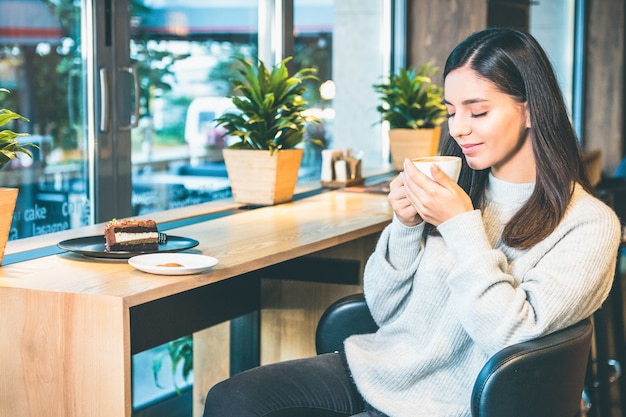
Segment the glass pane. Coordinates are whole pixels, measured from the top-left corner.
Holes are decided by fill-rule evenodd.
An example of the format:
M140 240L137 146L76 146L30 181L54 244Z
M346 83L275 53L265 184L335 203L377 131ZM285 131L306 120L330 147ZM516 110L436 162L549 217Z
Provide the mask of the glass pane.
M186 376L183 371L186 361L193 361L192 336L186 336L132 356L132 367L133 371L132 382L133 410L140 410L160 401L193 385L193 370ZM175 358L178 362L176 368L172 367L172 352L179 353ZM189 349L181 349L182 346Z
M33 151L33 158L19 158L0 171L0 186L20 188L9 239L13 240L87 225L90 221L89 180L87 176L84 62L81 56L81 3L73 1L10 0L0 2L0 87L10 90L10 94L0 94L0 107L16 111L30 120L9 125L14 131L29 133L29 136L20 138L20 142L37 144L39 148Z
M305 137L307 139L316 139L321 141L323 146L314 145L310 142L304 142L304 153L299 180L303 181L319 178L321 169L321 150L338 145L333 140L333 124L335 116L333 101L335 94L335 86L333 78L333 38L334 0L313 1L309 0L294 0L294 62L296 70L307 67L317 68L317 80L306 80L308 88L306 97L313 113L320 119L321 123L309 125Z
M388 70L391 59L390 44L385 44L384 39L390 39L391 22L387 21L391 14L386 8L392 3L375 0L367 0L360 2L346 2L331 0L294 0L294 39L295 61L300 68L312 66L318 69L319 82L313 86L309 100L313 108L320 112L323 123L310 132L311 136L324 140L325 147L355 154L363 160L363 169L365 175L389 169L389 153L383 137L376 108L378 103L372 85L379 82ZM307 146L303 165L320 166L320 149ZM316 173L319 179L319 169Z
M231 193L221 152L226 145L223 132L215 126L214 119L230 106L230 100L224 98L232 93L228 81L232 72L229 64L233 55L256 56L258 31L258 9L256 0L241 0L236 2L183 0L175 2L160 0L144 0L132 2L132 22L131 57L140 77L141 91L141 115L138 128L132 130L133 196L133 215L137 215L229 197Z
M551 2L530 3L529 30L538 40L546 51L554 67L567 106L572 113L574 66L574 34L575 0L555 0Z

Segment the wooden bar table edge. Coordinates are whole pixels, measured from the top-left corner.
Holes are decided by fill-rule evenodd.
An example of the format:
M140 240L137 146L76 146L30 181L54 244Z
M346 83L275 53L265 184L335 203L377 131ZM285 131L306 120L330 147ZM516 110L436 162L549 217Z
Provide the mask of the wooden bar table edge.
M131 325L132 312L151 303L158 305L174 297L186 297L226 285L246 286L246 275L252 272L380 232L391 220L392 213L385 195L332 191L289 203L247 211L167 231L173 235L195 238L201 244L188 252L214 256L220 262L210 271L199 275L167 276L147 274L134 269L125 261L90 259L76 254L65 253L0 267L0 312L2 316L0 354L3 363L0 375L0 417L40 416L89 417L130 416L132 412L131 389L131 371L132 333L139 331ZM160 331L158 325L148 331ZM173 319L183 321L185 317L180 316ZM259 285L252 278L251 285Z

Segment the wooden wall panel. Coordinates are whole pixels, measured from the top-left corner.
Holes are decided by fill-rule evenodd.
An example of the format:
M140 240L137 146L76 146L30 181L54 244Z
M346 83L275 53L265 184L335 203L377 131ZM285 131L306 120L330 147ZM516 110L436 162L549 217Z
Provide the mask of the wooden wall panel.
M261 363L266 364L307 357L315 355L315 333L319 319L326 307L339 298L362 291L362 287L357 285L349 285L327 284L307 282L271 280L263 280L262 284L263 300L264 305L261 314L262 337L261 342Z
M194 343L194 369L193 373L194 377L193 392L193 417L202 417L207 392L215 384L229 377L230 355L230 321L228 321L211 327L202 331L194 333L193 337Z
M407 0L408 15L407 28L407 65L419 66L431 60L441 70L433 77L441 85L441 71L449 54L456 44L473 32L485 28L487 23L487 0L441 0L437 1L425 0Z

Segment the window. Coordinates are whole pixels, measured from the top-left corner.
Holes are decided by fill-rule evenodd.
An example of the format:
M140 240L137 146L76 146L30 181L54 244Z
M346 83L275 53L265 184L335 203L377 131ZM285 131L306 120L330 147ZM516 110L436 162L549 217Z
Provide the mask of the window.
M144 0L132 3L130 51L133 64L138 70L140 84L139 121L132 131L132 214L137 215L229 197L231 194L221 151L227 144L222 130L215 125L214 119L233 106L225 96L232 94L228 79L232 76L231 59L234 55L257 56L258 20L258 6L256 0L232 2L219 1L205 2L186 0L176 2Z
M20 158L0 171L0 186L20 188L9 238L13 240L84 226L91 222L91 202L89 198L88 139L86 92L87 67L83 55L84 48L82 28L85 23L82 19L81 8L72 2L30 1L0 2L0 86L10 90L10 94L0 93L0 107L13 109L28 118L29 122L20 122L11 127L14 131L29 133L31 136L21 138L22 143L35 143L40 148L33 150L33 158Z
M292 39L285 38L283 54L270 54L271 46L255 43L265 39L256 22L265 22L260 16L273 16L273 11L264 10L267 2L248 1L200 3L188 1L174 3L146 1L134 4L132 22L131 57L137 66L141 84L140 121L132 133L132 214L137 215L229 197L230 189L221 151L229 142L213 119L231 107L228 95L233 94L227 79L232 76L231 59L235 54L253 58L260 55L268 66L287 56L293 56L294 70L304 67L316 67L319 81L309 81L307 98L313 111L320 116L322 123L310 127L307 137L322 140L325 147L354 151L365 159L365 169L386 169L386 155L376 112L376 98L370 86L379 80L388 69L390 48L380 40L389 38L391 23L384 20L389 15L387 2L371 1L354 6L328 0L295 0L293 4L293 23ZM320 178L321 147L304 143L305 153L299 181L313 181ZM269 42L276 41L269 35ZM293 45L292 51L285 45Z

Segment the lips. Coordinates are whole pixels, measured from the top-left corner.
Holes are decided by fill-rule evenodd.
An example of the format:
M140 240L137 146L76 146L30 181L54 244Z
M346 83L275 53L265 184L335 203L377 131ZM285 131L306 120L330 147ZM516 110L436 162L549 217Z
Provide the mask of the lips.
M468 155L472 154L473 153L479 148L481 144L465 144L461 146L463 154Z

